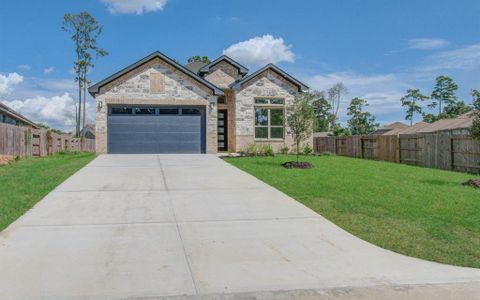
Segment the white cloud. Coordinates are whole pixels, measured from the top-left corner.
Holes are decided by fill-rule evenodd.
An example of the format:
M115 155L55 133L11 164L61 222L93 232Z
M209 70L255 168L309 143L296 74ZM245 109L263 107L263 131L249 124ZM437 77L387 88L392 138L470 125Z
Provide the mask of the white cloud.
M416 39L411 39L407 41L407 44L410 49L429 50L437 49L445 47L449 45L449 42L446 40L434 38L414 38Z
M277 63L283 61L290 62L294 62L295 56L293 52L291 51L292 45L286 45L282 37L275 38L271 35L265 35L260 37L256 37L230 46L222 52L227 55L246 65L263 65L269 63Z
M456 69L459 70L471 70L480 68L480 43L452 50L446 51L441 52L433 55L428 59L428 63L424 66L420 67L421 70L427 71L450 70Z
M140 15L144 13L152 12L160 10L164 10L163 9L167 2L167 0L101 0L107 7L110 13L115 14L133 14Z
M19 69L24 70L26 71L31 70L31 66L27 64L22 64L18 66Z
M5 75L0 74L0 95L7 94L11 92L14 86L23 82L23 76L19 75L18 73L14 72L15 73L10 73L5 76Z
M336 83L343 82L348 89L348 94L344 96L341 105L341 110L339 114L342 118L340 119L345 119L346 109L351 98L358 97L367 100L369 104L368 111L378 115L383 115L398 111L400 110L400 99L406 89L410 87L400 76L392 74L377 74L371 75L359 74L351 72L337 72L324 75L317 75L309 77L303 79L313 90L326 90Z
M39 96L22 100L2 101L7 105L23 114L34 122L47 124L53 128L62 129L71 129L75 123L75 104L74 100L68 92L60 96L47 97Z
M46 68L43 70L44 74L48 74L52 73L55 69L53 66L49 66L51 67Z

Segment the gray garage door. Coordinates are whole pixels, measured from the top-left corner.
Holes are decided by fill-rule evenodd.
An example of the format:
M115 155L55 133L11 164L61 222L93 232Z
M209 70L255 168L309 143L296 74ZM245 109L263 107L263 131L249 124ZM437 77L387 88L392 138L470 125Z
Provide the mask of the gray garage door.
M203 107L144 107L114 106L108 108L108 153L116 154L153 153L204 153L205 143L204 125L205 116Z

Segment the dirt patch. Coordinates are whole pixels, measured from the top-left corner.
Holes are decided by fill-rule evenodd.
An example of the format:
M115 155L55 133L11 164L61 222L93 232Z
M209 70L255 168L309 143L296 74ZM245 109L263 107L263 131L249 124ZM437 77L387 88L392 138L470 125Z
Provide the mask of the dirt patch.
M297 169L309 169L313 168L313 165L311 163L307 162L300 162L294 161L290 161L282 164L283 167L290 169L296 168Z
M477 179L477 180L472 179L467 181L463 183L462 184L462 185L469 186L476 188L480 188L480 180Z
M5 155L0 155L0 166L9 164L9 163L14 161L14 157L13 156Z

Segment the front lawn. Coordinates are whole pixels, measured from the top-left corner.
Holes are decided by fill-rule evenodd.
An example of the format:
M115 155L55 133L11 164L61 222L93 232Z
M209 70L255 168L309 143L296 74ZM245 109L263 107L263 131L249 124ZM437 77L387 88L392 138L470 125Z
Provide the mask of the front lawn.
M290 160L295 160L294 156L226 158L226 161L251 174L282 191L353 234L378 246L411 256L443 263L480 268L480 190L460 185L466 180L480 177L467 174L423 168L391 163L334 156L313 156L300 158L312 163L315 168L304 170L283 168L280 164Z
M28 210L59 184L96 157L94 153L66 153L64 154L57 154L46 157L38 158L26 158L10 165L0 166L0 231L5 228Z

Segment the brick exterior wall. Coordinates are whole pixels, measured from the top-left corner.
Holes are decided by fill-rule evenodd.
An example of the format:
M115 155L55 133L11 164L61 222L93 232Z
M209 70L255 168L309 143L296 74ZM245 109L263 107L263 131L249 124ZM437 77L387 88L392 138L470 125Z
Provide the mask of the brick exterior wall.
M275 71L267 70L246 82L236 94L236 150L237 152L245 148L248 144L255 143L261 144L265 143L270 144L277 152L285 143L291 150L294 143L288 126L285 126L285 136L284 140L255 140L254 133L254 100L256 97L277 98L283 98L285 102L283 106L286 114L287 106L291 104L294 99L296 93L298 93L298 88L294 85L280 76ZM309 139L307 142L312 147L313 139Z
M241 79L241 75L239 73L238 69L225 61L221 61L212 67L211 66L209 73L205 74L204 78L210 82L223 89L228 88L230 84L237 80Z
M96 108L101 103L101 109L96 111L96 149L97 153L107 153L107 117L108 111L107 106L110 104L143 104L162 105L166 104L175 105L198 105L205 106L207 124L206 149L208 153L217 153L217 105L212 109L209 108L209 102L216 102L216 96L212 95L212 91L188 76L159 59L154 59L101 88L99 93L96 97ZM153 80L153 90L150 89Z

